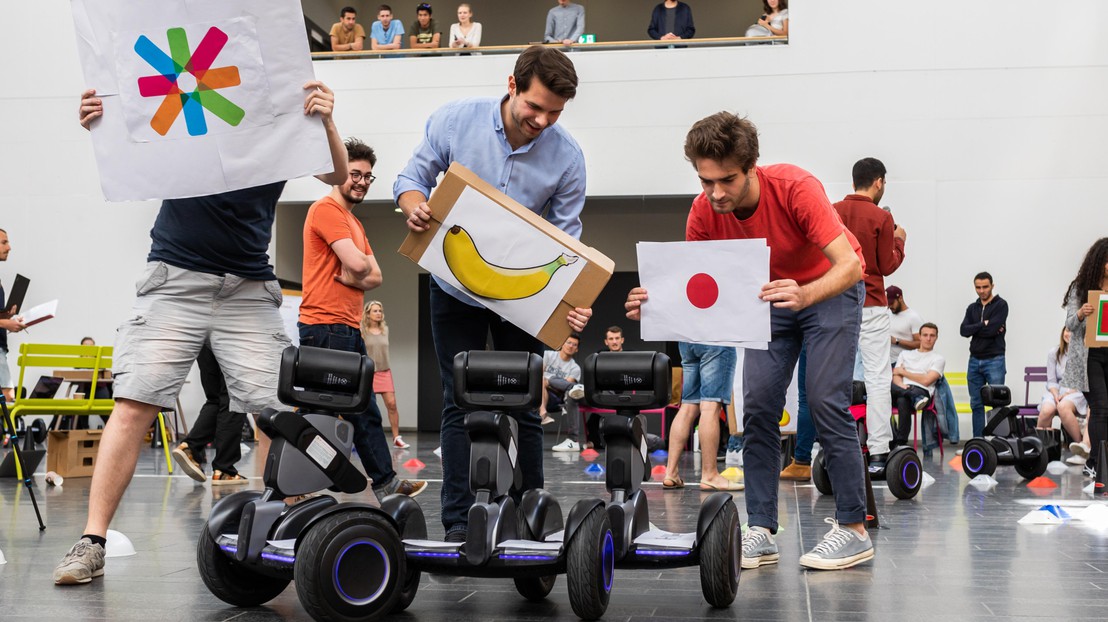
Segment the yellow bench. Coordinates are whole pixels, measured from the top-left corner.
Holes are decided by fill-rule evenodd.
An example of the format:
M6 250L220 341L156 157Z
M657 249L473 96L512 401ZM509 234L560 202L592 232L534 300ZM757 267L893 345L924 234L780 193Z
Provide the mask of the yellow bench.
M27 370L31 368L66 369L87 370L91 377L91 385L83 399L29 398L17 399L9 412L13 427L17 417L32 415L67 415L86 416L110 414L114 406L114 398L96 398L97 384L103 382L100 378L101 372L109 370L111 365L112 347L51 344L25 344L20 345L18 360L19 374L17 387L23 387ZM172 474L172 465L164 415L158 412L158 428L161 436L168 471ZM17 478L22 479L21 465L17 462Z
M967 372L949 372L944 374L947 381L952 388L957 386L966 387L968 393ZM973 412L969 402L956 402L956 411L961 414L967 414Z

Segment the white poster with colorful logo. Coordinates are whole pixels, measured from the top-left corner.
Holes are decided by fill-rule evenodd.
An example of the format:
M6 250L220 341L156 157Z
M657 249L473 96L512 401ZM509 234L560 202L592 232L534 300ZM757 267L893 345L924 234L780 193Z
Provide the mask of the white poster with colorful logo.
M166 0L156 3L138 3L121 0L72 0L73 13L86 85L103 101L104 116L92 125L92 136L104 195L111 201L178 198L214 194L333 171L326 134L319 117L303 115L304 85L314 78L300 2L291 0Z
M681 341L695 343L727 345L764 349L770 338L770 304L757 298L763 285L769 282L769 249L764 239L661 243L641 242L636 246L640 281L650 297L642 306L642 339L649 341Z

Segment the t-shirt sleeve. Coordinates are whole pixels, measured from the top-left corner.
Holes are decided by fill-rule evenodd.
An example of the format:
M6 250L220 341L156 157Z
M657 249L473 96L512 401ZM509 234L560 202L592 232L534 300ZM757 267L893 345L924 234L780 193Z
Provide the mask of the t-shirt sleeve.
M702 194L694 200L688 216L686 227L686 241L698 241L711 239L709 232L708 224L705 220L705 205L707 200Z
M329 35L338 38L340 34L341 23L337 23L332 26Z
M544 352L543 357L543 373L544 377L549 378L551 377L552 373L550 369L553 362L553 357L557 352L550 350Z
M571 360L569 369L567 375L573 378L580 383L581 380L581 369L579 365L575 361Z
M929 367L929 371L935 371L939 373L940 377L944 374L945 368L945 358L940 355L936 355L932 361Z
M815 177L811 175L804 177L794 184L790 194L790 203L794 209L798 224L808 240L821 250L846 230L839 215L830 202L822 185Z
M342 212L342 207L334 204L324 204L318 206L314 213L311 227L313 232L329 246L342 239L353 239L353 234L346 216Z
M906 350L901 352L898 356L894 367L905 367L905 353L909 351Z
M360 38L366 38L366 34L364 28L361 24L356 24L355 29L355 39Z
M915 313L910 316L910 329L912 334L914 335L919 333L921 329L923 323L922 317Z

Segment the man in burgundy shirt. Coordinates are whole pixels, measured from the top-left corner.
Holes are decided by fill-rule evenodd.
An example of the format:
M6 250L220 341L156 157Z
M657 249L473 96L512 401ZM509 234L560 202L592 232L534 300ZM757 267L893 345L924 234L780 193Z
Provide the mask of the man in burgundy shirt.
M859 354L863 365L867 396L867 420L870 477L883 480L886 461L892 440L891 415L891 370L888 364L890 345L890 314L885 293L884 278L897 270L904 259L905 230L894 223L890 212L877 207L884 193L886 169L882 162L874 158L862 158L853 167L853 193L833 205L843 222L859 241L865 260L865 296L859 341Z

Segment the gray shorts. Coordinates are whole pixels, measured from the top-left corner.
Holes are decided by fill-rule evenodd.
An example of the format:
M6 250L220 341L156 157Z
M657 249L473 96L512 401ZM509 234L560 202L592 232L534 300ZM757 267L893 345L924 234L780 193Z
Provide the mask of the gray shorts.
M249 280L232 275L221 276L191 271L152 261L137 284L137 294L131 317L118 328L113 361L114 397L171 408L203 344L208 341L225 376L232 412L257 412L266 407L280 407L276 391L281 353L290 344L279 311L282 295L277 281Z
M0 388L12 388L13 386L12 375L8 366L7 355L7 350L0 348Z

